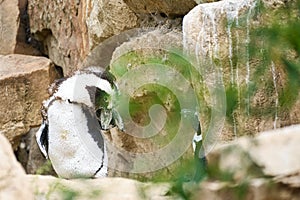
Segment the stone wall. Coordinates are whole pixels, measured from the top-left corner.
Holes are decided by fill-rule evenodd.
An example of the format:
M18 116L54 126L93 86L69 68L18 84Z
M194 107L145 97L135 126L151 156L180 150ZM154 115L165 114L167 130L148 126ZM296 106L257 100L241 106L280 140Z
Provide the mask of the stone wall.
M299 195L299 159L297 146L299 126L281 130L280 127L299 124L300 98L287 110L280 108L278 102L278 93L284 89L287 79L287 74L281 63L275 61L269 65L263 77L256 79L255 71L260 67L259 60L249 58L250 32L252 28L268 24L269 20L259 17L256 0L188 1L165 1L103 0L69 1L0 0L0 156L0 178L0 199L22 195L27 195L29 199L34 197L59 198L65 195L79 195L78 199L91 195L113 198L127 197L133 199L153 197L153 198L170 199L182 197L171 189L171 184L148 184L126 179L108 179L80 181L62 180L48 176L26 175L17 162L7 141L11 144L27 173L44 173L54 175L53 171L43 169L45 162L40 153L32 136L41 122L40 109L41 104L48 96L47 89L49 84L59 77L57 70L61 68L65 76L70 75L76 70L93 65L103 68L109 67L119 82L123 75L149 63L167 66L175 70L161 79L166 79L177 75L175 71L180 73L195 91L201 105L199 109L202 131L207 140L214 139L213 145L237 139L243 135L263 135L257 137L238 140L234 143L216 150L207 145L208 163L208 179L199 185L183 184L181 191L196 199L200 196L209 199L240 198L233 195L243 186L247 185L246 199L267 199L269 194L275 198L290 199ZM105 134L106 138L116 146L130 152L137 153L153 152L172 141L173 135L167 131L178 128L178 116L172 115L176 107L175 96L162 94L159 100L166 113L160 113L160 117L171 116L165 128L160 130L157 135L158 139L147 140L126 135L115 130ZM156 174L167 179L175 175L177 167L184 166L185 158L192 156L192 149L189 141L187 150L180 159ZM151 86L137 89L132 97L139 105L148 105L157 88ZM156 173L147 173L139 175L111 170L109 176L133 177L144 180L154 178ZM144 125L149 122L150 111L141 106L133 117L136 122ZM264 6L274 10L285 6L289 1L263 1ZM237 107L231 112L227 112L230 105L231 96L238 99ZM258 89L252 96L246 92L254 81ZM115 164L127 162L123 157L115 154ZM147 73L142 74L145 81L150 79L158 82L152 74ZM210 127L217 133L216 138L210 137L207 131ZM185 91L185 85L178 81L172 84ZM271 129L280 129L265 135L260 132ZM87 188L85 183L99 187ZM211 119L218 120L215 124L209 124ZM161 121L155 120L156 125L160 125ZM131 161L127 163L132 168ZM111 151L109 155L116 153ZM163 159L160 163L165 164Z

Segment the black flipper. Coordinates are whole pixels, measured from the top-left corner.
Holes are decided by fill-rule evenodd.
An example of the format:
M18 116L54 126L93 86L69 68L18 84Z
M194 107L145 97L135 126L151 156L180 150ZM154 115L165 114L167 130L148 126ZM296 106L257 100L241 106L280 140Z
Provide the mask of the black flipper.
M36 140L39 147L44 156L48 159L48 124L45 123L47 122L43 122L40 127L36 134Z

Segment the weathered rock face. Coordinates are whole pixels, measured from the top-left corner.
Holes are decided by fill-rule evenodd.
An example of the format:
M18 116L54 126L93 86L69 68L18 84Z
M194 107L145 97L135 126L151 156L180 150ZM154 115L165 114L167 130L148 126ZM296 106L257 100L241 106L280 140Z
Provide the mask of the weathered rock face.
M38 126L41 122L40 110L42 101L48 97L47 89L49 84L57 77L55 69L53 65L49 59L41 57L37 57L20 55L8 55L6 56L0 56L0 103L1 101L0 110L0 123L1 131L9 140L13 145L14 149L18 145L18 141L22 135L29 131L30 126Z
M2 0L0 3L0 54L9 54L14 52L16 46L17 40L17 33L19 26L19 15L18 0Z
M30 17L31 32L35 34L37 38L43 42L46 48L46 53L55 64L62 67L66 75L77 69L77 65L82 62L91 49L105 39L124 30L136 26L137 20L135 15L122 0L115 0L111 1L107 0L79 1L71 0L67 2L63 1L43 1L29 0L28 12Z
M0 132L0 156L1 160L0 165L0 199L17 199L21 197L25 197L28 199L33 199L33 195L29 187L29 183L26 179L25 181L25 176L26 176L24 171L20 164L18 163L14 155L10 144L6 138Z
M263 73L258 72L262 65L256 58L252 58L250 54L250 43L251 39L256 39L250 37L251 29L258 26L262 27L266 22L259 18L257 11L258 1L254 0L238 1L240 0L225 0L212 3L200 4L192 10L184 17L183 24L183 39L184 47L187 53L195 57L195 67L203 77L204 83L210 91L205 94L205 100L201 102L203 107L209 107L219 115L219 128L225 120L225 124L221 134L221 139L226 140L234 138L240 135L253 134L266 130L299 123L299 115L297 111L300 105L299 100L294 104L292 109L281 108L278 96L285 86L287 75L282 64L278 61L270 62ZM210 118L211 116L209 112L202 112L201 117L203 128L207 131L209 127ZM284 5L289 1L262 1L267 7L272 8ZM197 91L200 84L195 84ZM220 132L220 129L214 132ZM253 90L250 88L257 88Z
M95 0L97 1L92 1L90 7L88 7L89 12L85 19L87 24L88 29L90 49L91 49L105 39L111 36L116 35L127 29L135 27L137 22L137 18L135 15L122 0Z
M170 0L157 1L153 0L146 0L142 1L136 0L124 0L125 3L136 13L141 13L145 14L154 13L163 13L167 15L181 15L181 16L185 14L189 11L196 5L194 1L190 0L182 1L178 0L174 1Z

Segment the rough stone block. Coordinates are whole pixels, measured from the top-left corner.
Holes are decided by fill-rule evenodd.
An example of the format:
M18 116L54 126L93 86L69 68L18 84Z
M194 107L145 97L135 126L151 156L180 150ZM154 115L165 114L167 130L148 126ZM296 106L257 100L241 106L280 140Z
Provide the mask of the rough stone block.
M48 58L19 55L7 55L5 56L0 56L0 121L1 133L5 135L13 145L14 149L18 144L18 138L29 131L30 127L39 125L41 121L40 110L42 101L48 97L47 87L56 77L56 72L54 66Z

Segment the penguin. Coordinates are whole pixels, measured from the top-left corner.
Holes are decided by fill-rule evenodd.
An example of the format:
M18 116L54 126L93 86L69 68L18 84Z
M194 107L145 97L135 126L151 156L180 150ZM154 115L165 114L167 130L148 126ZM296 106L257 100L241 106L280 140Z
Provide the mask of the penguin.
M196 110L198 109L182 109L181 112L182 116L188 119L188 120L191 124L194 130L194 135L192 141L191 141L194 154L194 174L192 180L196 182L198 182L205 178L207 173L207 161L206 159L202 140L203 140L201 129L201 126L199 116L197 111Z
M195 111L193 123L193 127L195 131L192 142L192 145L194 153L195 173L192 181L199 182L206 177L207 171L207 159L206 159L202 141L203 140L202 135L200 121L197 111L196 113Z
M59 177L68 179L79 178L95 178L107 176L108 161L105 141L102 132L116 126L122 131L124 128L122 119L114 106L114 101L115 97L118 93L118 89L113 76L107 71L103 71L96 67L88 67L90 68L75 72L72 76L57 80L48 89L51 98L44 101L42 107L41 112L43 120L41 125L36 134L37 143L43 155L50 160L55 171Z

